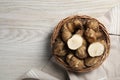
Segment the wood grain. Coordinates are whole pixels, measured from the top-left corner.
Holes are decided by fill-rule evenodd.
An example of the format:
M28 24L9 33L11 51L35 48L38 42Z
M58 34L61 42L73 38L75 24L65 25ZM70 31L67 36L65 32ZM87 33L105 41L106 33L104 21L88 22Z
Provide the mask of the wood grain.
M48 60L50 56L50 48L49 43L51 34L53 29L59 21L67 16L77 14L86 14L94 17L98 17L103 15L105 13L112 7L120 2L120 0L0 0L0 80L16 80L20 77L27 71L32 68L37 66L41 68L43 67Z

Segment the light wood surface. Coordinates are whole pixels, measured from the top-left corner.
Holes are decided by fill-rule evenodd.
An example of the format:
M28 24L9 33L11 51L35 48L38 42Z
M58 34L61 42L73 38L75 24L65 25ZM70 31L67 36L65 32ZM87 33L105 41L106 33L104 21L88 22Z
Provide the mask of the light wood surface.
M120 2L120 0L0 0L0 80L16 80L29 70L34 67L38 67L42 68L48 60L50 56L50 47L49 43L50 39L50 36L54 27L56 26L59 21L67 16L77 14L86 14L94 17L98 17L104 15L109 9L113 7Z

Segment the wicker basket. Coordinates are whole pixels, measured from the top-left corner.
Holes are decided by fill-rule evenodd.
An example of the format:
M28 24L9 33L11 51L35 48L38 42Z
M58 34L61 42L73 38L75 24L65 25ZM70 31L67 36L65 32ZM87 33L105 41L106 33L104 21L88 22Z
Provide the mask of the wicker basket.
M104 32L104 34L105 40L107 44L106 45L106 49L99 62L97 63L93 66L88 67L78 70L76 70L68 65L62 58L54 54L54 51L53 54L54 58L55 56L56 61L66 69L73 72L86 72L91 71L99 67L103 62L109 54L110 46L110 40L108 32L106 30L105 26L97 20L98 22L99 24L100 29ZM56 40L56 39L60 33L60 31L63 25L64 24L68 21L75 18L79 18L82 19L80 18L85 19L95 19L96 20L95 18L91 18L90 16L82 15L72 15L74 16L70 16L66 18L59 22L57 26L55 28L52 35L51 40L51 46L53 51L54 47L53 46Z

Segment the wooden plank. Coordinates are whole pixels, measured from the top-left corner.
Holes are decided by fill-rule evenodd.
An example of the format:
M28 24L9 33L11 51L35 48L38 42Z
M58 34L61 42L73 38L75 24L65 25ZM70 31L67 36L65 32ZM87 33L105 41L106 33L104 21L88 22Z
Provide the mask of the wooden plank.
M49 44L50 40L50 36L52 32L53 29L59 21L67 16L75 14L86 14L90 15L94 17L102 16L105 13L112 7L120 2L119 0L71 0L1 0L0 3L0 79L3 80L16 80L25 73L25 72L34 67L38 67L42 68L45 64L49 58L51 53L50 52L50 46Z

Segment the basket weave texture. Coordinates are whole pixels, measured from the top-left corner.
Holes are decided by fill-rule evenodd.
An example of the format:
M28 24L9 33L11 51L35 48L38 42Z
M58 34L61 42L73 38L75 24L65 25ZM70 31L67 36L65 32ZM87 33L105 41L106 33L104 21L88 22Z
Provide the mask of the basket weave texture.
M96 19L89 16L83 15L72 15L74 16L70 16L66 18L59 22L57 26L55 28L51 37L51 41L52 53L54 54L52 54L55 58L58 63L58 64L62 65L65 69L73 72L88 72L93 70L97 68L102 64L109 54L110 48L110 38L108 33L104 25L101 23ZM99 24L99 28L101 29L104 34L106 44L104 53L101 57L99 61L94 65L89 67L86 67L82 69L77 69L77 70L73 68L70 66L69 67L69 63L68 65L65 60L62 58L60 57L62 56L55 55L54 52L54 45L56 41L56 40L60 34L62 32L60 32L64 24L68 22L69 20L76 19L76 18L79 19L92 19L96 20Z

